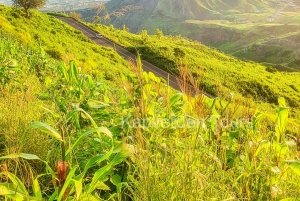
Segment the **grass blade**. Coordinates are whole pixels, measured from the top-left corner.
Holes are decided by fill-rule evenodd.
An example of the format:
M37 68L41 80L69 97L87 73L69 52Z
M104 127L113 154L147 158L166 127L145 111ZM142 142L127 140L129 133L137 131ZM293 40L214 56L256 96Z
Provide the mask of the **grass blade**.
M63 141L62 138L61 134L55 129L49 125L45 123L41 122L34 122L36 123L32 123L29 127L29 129L36 129L36 128L42 131L43 132L48 134L56 139L60 141Z

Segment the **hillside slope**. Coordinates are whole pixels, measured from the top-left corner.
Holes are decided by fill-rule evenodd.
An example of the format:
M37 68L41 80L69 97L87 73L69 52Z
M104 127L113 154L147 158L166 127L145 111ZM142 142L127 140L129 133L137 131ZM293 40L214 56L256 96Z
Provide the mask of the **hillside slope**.
M85 72L96 72L108 77L113 76L110 69L117 72L129 65L123 58L114 52L111 48L101 47L88 39L81 32L62 22L54 17L37 12L32 12L33 15L31 19L24 18L24 14L21 10L9 7L0 6L0 24L1 34L4 36L8 36L13 35L15 39L22 41L23 45L35 43L45 48L45 51L55 59L69 63L70 60L74 60ZM43 21L43 23L39 22Z
M188 40L179 36L144 36L130 33L126 31L115 29L102 25L97 25L91 24L89 25L113 41L133 52L137 51L141 53L141 57L161 68L178 75L178 68L182 63L187 65L194 75L200 74L202 79L200 85L208 92L215 95L228 95L231 91L239 94L245 97L251 97L259 101L272 103L276 103L276 97L281 96L286 98L291 106L298 108L300 106L298 101L300 98L300 73L275 72L273 68L263 66L253 62L246 62L232 57L210 48L195 41Z
M239 14L263 12L274 13L280 9L285 10L289 10L294 8L290 2L285 0L270 1L264 0L238 0L234 1L224 0L187 0L183 1L177 0L156 0L152 1L140 0L112 0L106 4L108 12L111 13L119 10L123 7L129 6L137 6L141 8L140 10L136 10L130 11L120 18L113 18L112 23L118 26L125 24L134 32L140 31L143 28L148 29L151 24L154 20L159 26L164 25L163 22L167 22L175 20L177 22L183 22L187 20L204 20L227 19L231 17L230 15ZM129 20L135 20L140 19L140 23L136 24ZM296 2L295 6L300 5L300 3Z
M289 96L289 105L293 104L291 98L298 100L298 93L292 93L290 89L299 90L299 77L292 73L263 73L268 69L254 63L243 62L210 49L200 44L179 37L149 36L143 31L143 37L109 27L93 25L94 28L131 51L138 49L144 57L175 73L179 71L177 64L183 62L188 64L193 75L203 72L204 86L220 92L220 97L214 99L206 98L199 90L197 95L175 92L153 74L142 71L140 58L131 64L131 70L126 68L128 64L111 49L98 47L77 31L47 15L33 11L32 19L26 19L21 9L1 7L0 64L0 200L63 200L67 201L102 200L128 201L151 200L294 200L300 197L299 180L299 157L300 141L298 121L287 118L293 108L288 108L283 98L278 99L277 113L262 113L273 105L254 102L250 97L242 98L231 93L228 89L238 89L238 85L246 90L272 92L272 97L279 95ZM69 61L70 51L75 61L65 63L61 60ZM223 84L219 88L212 85ZM204 66L201 72L199 65ZM183 81L182 86L189 83ZM93 62L95 58L101 60Z
M142 30L145 29L152 33L158 28L168 35L176 35L180 34L191 39L200 41L204 44L217 48L225 52L243 59L252 60L258 62L266 62L280 70L300 70L299 59L300 44L297 40L299 33L299 14L300 1L275 0L271 1L261 0L252 1L242 0L231 1L217 0L187 0L183 1L175 0L171 1L167 0L156 0L152 1L140 0L112 0L106 4L107 8L107 12L102 12L99 16L105 16L108 12L110 15L110 19L103 17L101 23L107 24L112 23L115 27L120 28L125 24L131 32L138 33ZM89 9L80 11L86 21L92 21L97 14L97 9ZM131 11L129 7L135 7Z

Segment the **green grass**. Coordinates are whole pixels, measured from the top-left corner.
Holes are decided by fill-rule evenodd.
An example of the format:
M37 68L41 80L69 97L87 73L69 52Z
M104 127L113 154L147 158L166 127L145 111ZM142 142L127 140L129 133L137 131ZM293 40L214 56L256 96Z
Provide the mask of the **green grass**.
M71 60L75 60L78 65L86 72L92 73L96 71L104 76L110 77L113 76L107 69L114 69L114 71L122 71L126 65L128 66L125 61L110 48L101 47L91 41L80 32L52 16L45 15L38 12L32 12L32 18L28 20L29 19L24 18L24 13L17 9L8 7L0 6L0 26L2 35L7 36L13 35L17 39L23 44L37 44L43 47L45 51L55 59L61 60L67 63Z
M190 70L195 74L199 73L202 75L201 86L206 91L214 95L223 94L227 94L231 91L244 96L250 96L258 101L276 103L278 97L285 97L291 107L299 108L298 101L300 97L299 88L300 90L299 73L276 72L272 73L268 72L264 66L251 62L246 62L224 54L216 50L211 49L195 41L191 41L182 37L170 36L166 36L159 39L154 35L148 37L148 41L145 43L140 35L132 34L127 32L102 25L94 25L90 24L90 26L98 31L111 40L119 44L129 50L133 52L137 51L141 54L142 58L154 64L163 69L176 74L178 73L178 66L180 62L187 64ZM174 50L177 48L181 49L185 54L184 58L179 59L174 56Z
M102 67L119 76L111 77L103 76L102 71L85 72L76 66L76 62L72 61L66 64L44 51L48 46L30 42L26 45L11 32L0 36L0 194L1 198L9 200L131 200L137 201L144 200L278 200L286 199L295 200L300 197L299 184L300 179L299 142L299 130L287 118L292 109L287 107L282 97L276 106L277 112L272 115L261 113L252 100L238 97L231 97L220 95L220 99L211 99L199 94L193 97L189 95L173 91L163 82L151 73L141 72L141 62L138 58L136 64L126 70L113 68L109 62ZM214 61L220 59L233 63L232 58L210 50L201 45L176 38L164 38L160 40L169 42L171 47L179 47L185 51L187 60L189 51L201 51ZM130 45L129 41L140 43L140 36L129 35L129 39L121 42ZM93 44L84 43L81 48L80 41L76 47L88 50L93 48ZM254 69L266 70L262 66L240 62L245 65L254 65ZM155 37L150 37L147 42L155 47ZM182 74L190 73L186 67L177 70ZM65 40L71 41L77 39L65 34ZM33 15L48 19L47 15L36 13ZM47 35L46 31L39 30L40 35ZM60 38L53 38L53 43L57 44ZM110 30L112 36L120 31ZM120 64L130 65L120 59ZM57 22L69 30L69 26ZM121 33L121 41L126 33ZM107 57L105 61L110 61L112 57ZM194 79L190 77L189 82L193 83ZM177 49L178 56L183 53ZM37 18L31 18L42 24ZM19 36L27 38L29 34ZM68 53L62 53L63 57Z
M298 42L299 34L299 17L297 11L289 7L280 11L280 14L270 21L267 20L276 13L279 8L276 2L272 1L234 1L236 2L222 1L188 0L184 1L174 0L172 3L167 0L156 0L151 3L144 0L137 2L129 0L113 0L106 3L107 12L97 13L97 8L77 11L83 14L83 20L89 22L93 22L96 15L101 17L100 23L108 25L111 23L116 27L121 29L124 23L132 33L139 33L144 28L151 34L155 33L156 28L161 28L166 35L176 35L180 34L185 37L202 42L203 44L214 47L238 58L262 63L266 62L281 71L299 71L298 51L300 47ZM142 8L124 12L124 5L138 6ZM283 37L290 32L295 32L295 37ZM114 12L118 13L123 12L122 17L115 17ZM110 20L104 20L106 13L110 13ZM281 1L282 5L286 5L284 1ZM299 2L292 2L298 6Z

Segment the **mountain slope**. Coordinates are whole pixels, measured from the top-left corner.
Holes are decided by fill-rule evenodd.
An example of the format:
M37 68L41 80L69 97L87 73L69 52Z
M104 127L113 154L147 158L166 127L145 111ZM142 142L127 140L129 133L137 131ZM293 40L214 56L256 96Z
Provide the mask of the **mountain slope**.
M21 41L24 45L32 43L36 43L44 48L46 52L54 58L68 63L70 60L74 60L85 72L96 72L101 74L104 76L112 76L110 69L117 71L121 69L125 69L128 65L124 59L113 51L111 48L101 47L88 39L79 31L58 20L55 17L32 11L33 15L31 19L24 18L24 14L21 10L9 7L0 6L0 24L1 34L5 36L13 35L15 39ZM39 22L43 20L43 24Z
M98 47L77 31L52 17L33 11L33 18L25 19L20 9L6 8L1 7L0 62L0 200L120 200L124 201L141 200L239 200L295 200L300 194L298 186L300 179L298 174L300 141L298 131L299 125L287 116L293 108L287 108L284 98L279 98L279 107L276 115L261 113L273 105L254 102L249 96L245 98L234 96L228 90L215 99L207 98L200 93L195 96L170 90L166 84L152 74L141 71L139 58L132 67L133 71L127 72L127 62L118 57L112 49ZM299 77L293 73L264 73L267 69L254 63L243 62L210 49L200 44L179 37L149 36L144 32L143 37L109 27L92 25L105 35L131 50L138 49L147 58L165 68L170 67L173 72L178 72L177 64L188 63L193 74L201 74L199 65L203 66L203 78L213 80L212 84L224 84L224 87L233 88L244 82L245 91L254 88L251 92L257 92L257 88L264 92L271 91L274 96L282 94L299 100ZM71 53L76 61L65 65L62 60L68 61ZM103 72L111 72L113 77L103 76ZM257 103L263 110L257 110ZM95 58L99 59L92 65Z
M207 45L215 47L225 52L244 59L260 62L266 62L280 70L287 70L300 69L299 60L299 56L300 46L296 39L299 34L299 18L298 14L300 1L276 0L271 1L263 0L237 0L233 1L225 0L187 0L183 1L177 0L155 0L151 1L143 0L112 0L106 4L107 12L102 12L99 16L105 16L108 12L110 15L110 20L102 20L101 23L112 23L115 27L120 28L125 24L132 33L139 33L143 28L154 34L157 27L167 34L176 35L180 34L191 39L197 40ZM90 10L80 11L86 21L93 21L93 17L97 15L97 9L88 9ZM125 9L123 8L134 7L135 9Z
M276 97L282 96L286 98L291 106L298 108L300 106L297 100L300 99L300 73L295 73L277 72L273 68L267 67L251 62L246 62L232 57L210 48L195 41L188 40L178 36L149 36L145 38L144 36L130 33L123 30L118 30L102 25L90 25L95 29L113 41L133 52L137 51L141 53L142 58L152 63L161 68L178 75L178 66L182 66L181 62L187 65L194 75L201 74L201 81L199 84L208 92L215 95L228 95L229 92L234 92L245 97L251 97L258 101L276 103Z
M156 20L156 22L163 21L176 20L176 22L183 22L186 20L203 20L224 19L228 18L232 14L240 14L258 12L274 12L277 8L290 9L291 6L284 0L271 1L261 0L237 0L233 1L225 0L187 0L183 1L179 0L156 0L152 1L142 0L112 0L106 4L109 13L119 10L125 6L137 6L141 7L141 10L136 10L126 13L122 18L115 18L111 21L116 25L125 24L131 28L133 32L137 32L142 28L147 28L149 23L153 20ZM140 19L140 24L135 24L134 22L130 23L130 20ZM160 20L157 20L159 15Z

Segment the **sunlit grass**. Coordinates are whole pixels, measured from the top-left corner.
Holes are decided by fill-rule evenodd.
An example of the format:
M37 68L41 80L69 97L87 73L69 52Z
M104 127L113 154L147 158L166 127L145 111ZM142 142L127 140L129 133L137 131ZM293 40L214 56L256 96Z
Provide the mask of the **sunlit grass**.
M38 44L23 45L23 43L0 35L0 140L0 198L16 200L141 200L280 200L286 198L293 200L300 198L299 129L287 119L292 109L287 106L284 99L276 96L276 105L271 106L266 103L265 107L274 107L265 115L251 98L243 98L225 91L218 91L219 99L204 97L198 86L203 78L201 72L195 74L195 66L182 65L177 70L181 80L182 93L170 89L165 82L151 74L143 72L140 58L135 62L130 62L131 68L126 70L111 68L112 63L107 63L107 71L116 76L107 77L97 70L89 74L79 68L76 62L71 61L67 64L53 58ZM206 60L215 55L215 62L205 62L206 67L222 69L217 62L223 59L228 61L228 65L238 61L217 52L211 52L200 44L196 45L181 38L173 38L174 42L171 46L176 47L183 43L186 56L192 59L191 51L202 51L206 53ZM263 71L263 67L241 62L240 67L244 64ZM195 86L196 97L191 95L189 85ZM155 47L155 37L150 37L151 44ZM185 120L192 120L198 124L190 124ZM281 75L293 78L293 74ZM171 51L166 53L173 58ZM137 41L141 40L139 36L135 36ZM94 48L92 44L85 49ZM104 56L108 61L112 58ZM162 40L170 41L168 37ZM117 55L115 63L119 62ZM126 62L121 60L120 65Z

